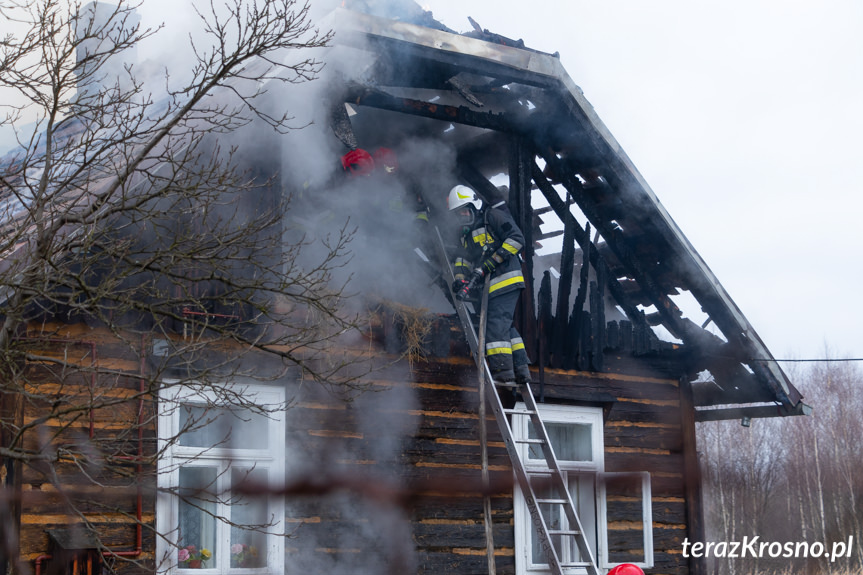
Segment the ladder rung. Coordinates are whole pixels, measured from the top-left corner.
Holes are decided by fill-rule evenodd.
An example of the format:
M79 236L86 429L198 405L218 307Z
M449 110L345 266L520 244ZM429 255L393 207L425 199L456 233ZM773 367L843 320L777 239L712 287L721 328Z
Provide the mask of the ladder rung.
M506 414L532 415L535 415L537 412L533 410L517 409L505 409L502 411Z
M495 381L494 384L495 386L505 388L518 388L520 384L519 384L515 382L499 382Z
M550 550L549 561L555 565L551 570L557 575L568 575L574 573L589 575L598 575L599 571L593 562L584 532L570 529L550 530L539 505L559 505L570 520L566 526L580 528L580 521L569 495L567 486L554 453L529 383L499 382L490 379L495 388L488 389L489 396L481 401L489 399L519 482L525 494L535 501L529 505L530 514L543 546ZM474 307L467 302L453 301L468 342L475 357L483 357L478 366L482 372L481 376L491 375L483 354L479 349L477 333L472 324L471 314L476 314ZM553 536L562 537L574 537L580 553L579 559L587 557L588 561L560 562L552 541ZM515 439L513 432L514 418L509 418L510 414L528 416L541 438ZM438 238L439 253L442 262L447 262L443 274L451 280L455 279L452 268L448 264L450 259L439 228L435 226ZM521 393L524 403L521 408L504 408L503 395ZM537 469L529 466L542 466L536 452L541 450L548 467ZM518 449L517 444L540 445L540 449ZM550 483L550 489L539 489L543 483ZM537 497L539 491L543 492L544 498ZM512 392L503 392L509 388Z

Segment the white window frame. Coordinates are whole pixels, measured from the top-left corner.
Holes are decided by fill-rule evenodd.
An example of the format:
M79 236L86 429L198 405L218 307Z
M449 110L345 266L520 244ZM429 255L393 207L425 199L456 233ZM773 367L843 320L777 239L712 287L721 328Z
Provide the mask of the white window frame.
M583 487L578 497L573 497L586 538L593 551L598 566L607 569L619 563L609 563L608 553L607 506L605 479L623 476L639 477L642 482L642 501L644 529L645 561L636 564L644 568L653 567L651 490L649 472L623 473L606 473L604 469L603 410L597 407L543 404L537 404L544 423L587 424L591 426L591 449L592 457L590 461L564 461L556 449L556 457L569 482L574 474ZM550 566L546 563L532 562L531 544L534 527L520 487L516 484L514 491L514 516L516 573L520 575L550 573ZM528 438L529 416L515 413L512 425L515 440ZM528 459L529 444L519 443L518 447L521 458L527 469L543 470L548 468L545 460ZM524 404L517 404L516 409L525 409Z
M606 487L608 481L617 478L629 478L639 480L641 484L642 506L642 530L643 536L644 562L630 562L644 569L653 567L654 558L653 552L651 483L649 472L606 472L599 474L597 487L598 523L598 530L600 534L598 558L598 566L604 569L609 569L619 564L610 562L609 557L607 514L607 494Z
M179 499L171 492L179 486L179 469L188 466L217 468L217 490L221 492L229 488L231 468L251 468L273 470L269 475L270 487L276 492L283 486L285 467L285 392L283 388L256 384L231 384L231 392L254 404L267 408L267 436L266 449L238 448L224 446L202 447L183 446L176 442L180 429L180 404L218 405L222 403L213 389L202 385L178 385L167 381L159 396L158 433L158 448L161 456L158 462L156 513L157 540L156 545L157 572L178 575L284 575L284 537L285 529L283 496L268 496L267 507L274 524L266 529L266 568L230 568L230 525L221 520L216 520L218 542L216 567L192 569L179 567L177 543L179 520ZM217 505L216 516L229 517L230 505L221 501Z

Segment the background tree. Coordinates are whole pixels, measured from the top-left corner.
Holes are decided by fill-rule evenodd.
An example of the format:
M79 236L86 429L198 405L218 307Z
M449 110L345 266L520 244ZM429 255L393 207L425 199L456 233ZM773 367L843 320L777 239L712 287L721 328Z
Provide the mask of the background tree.
M863 483L860 472L863 455L860 442L863 426L859 417L863 379L856 363L837 360L811 364L793 374L793 379L814 409L812 417L754 420L749 428L733 422L701 423L698 431L705 478L705 499L709 541L737 541L758 536L762 542L823 543L829 555L834 543L847 543L853 537L852 545L845 547L847 555L831 563L826 557L760 558L717 559L710 561L713 574L749 573L784 574L793 572L845 574L859 572L863 565L863 552L860 548Z
M267 415L284 405L259 405L230 384L239 379L310 379L337 389L352 389L361 366L333 355L331 343L356 329L355 317L343 310L344 284L333 281L333 271L347 262L350 233L343 227L316 241L284 226L292 190L282 190L275 135L292 128L290 110L284 112L283 88L314 79L322 67L315 55L331 38L311 24L309 5L290 0L234 0L201 8L190 61L161 62L157 75L127 57L161 31L141 27L134 3L80 5L58 0L0 3L0 14L15 28L0 43L0 86L5 97L3 124L15 126L19 147L0 163L0 377L3 473L7 487L0 503L0 539L6 559L18 557L20 494L11 489L26 475L30 484L50 486L50 503L79 518L78 525L89 527L87 510L118 509L112 498L154 483L152 476L158 453L154 437L155 399L169 387L196 386L216 395L222 404ZM181 432L192 432L211 421L207 410L189 419ZM87 481L70 490L66 473L70 467ZM108 431L93 433L107 419L126 423ZM99 346L110 347L110 359L95 353Z

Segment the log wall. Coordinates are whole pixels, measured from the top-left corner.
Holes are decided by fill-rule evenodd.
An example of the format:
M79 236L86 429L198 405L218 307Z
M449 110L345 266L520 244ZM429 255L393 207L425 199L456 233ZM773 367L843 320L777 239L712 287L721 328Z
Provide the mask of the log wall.
M155 449L154 401L140 398L140 355L108 333L81 326L41 326L22 339L33 356L45 358L28 362L16 382L18 394L4 393L4 424L15 419L25 430L18 443L29 455L29 462L7 461L7 467L14 468L14 489L19 506L13 519L18 529L19 555L24 572L31 569L44 573L58 569L56 540L80 539L90 546L101 546L105 564L115 565L124 572L150 572L155 540L153 532L155 492L153 468L141 465L144 458L153 456ZM12 427L4 425L4 447L15 439ZM110 557L111 553L136 561L138 565ZM51 360L63 358L65 367ZM97 537L89 536L88 524Z
M305 445L301 459L314 459L318 467L356 479L380 473L387 478L378 485L391 491L389 502L408 517L396 531L411 533L409 542L402 536L400 545L414 545L416 573L465 575L487 573L480 477L480 454L474 365L464 357L415 362L410 370L390 369L375 375L374 392L345 405L301 397L289 418L289 445ZM687 502L684 484L683 445L678 381L668 374L651 369L652 376L627 373L592 373L545 369L546 402L587 403L608 408L604 430L606 471L647 471L651 472L655 568L647 573L683 575L690 571L679 551L687 530ZM358 517L351 528L339 506L323 509L313 504L293 508L289 503L289 520L298 527L290 546L304 568L326 565L329 573L349 573L360 564L372 561L351 535L369 528L367 517ZM493 529L497 574L515 574L511 465L494 421L489 420L491 482L500 487L492 498ZM610 524L609 540L618 560L638 560L625 550L641 546L641 507L621 496L610 502L618 514L630 512L631 519ZM394 545L390 550L392 564L400 565L399 555L411 553ZM626 362L622 369L629 372L634 366Z
M366 392L340 396L308 384L288 384L288 397L295 401L287 413L286 453L289 479L312 478L325 488L313 493L289 493L286 499L286 521L291 536L286 543L286 571L335 574L368 572L469 575L487 572L480 475L475 366L464 355L409 362L381 354L380 363L395 362L371 374ZM605 407L606 471L650 471L652 484L655 568L647 573L677 575L690 573L680 551L688 527L679 385L670 367L608 355L604 374L545 368L542 391L546 402L590 404ZM21 468L17 486L22 497L20 510L21 558L30 565L51 550L47 530L72 528L85 520L95 525L104 545L113 550L131 552L136 549L137 484L144 485L140 511L144 526L140 559L146 572L154 552L154 520L153 467L147 467L139 476L134 463L82 470L72 455L57 463L55 481L35 466ZM110 455L135 456L138 440L127 432L136 425L140 405L134 400L140 359L107 339L81 337L70 346L48 345L45 353L76 349L83 367L94 362L103 367L123 367L129 375L102 376L95 384L85 372L65 379L48 365L28 365L29 384L43 392L86 403L94 390L118 400L111 408L43 421L24 437L27 447L65 444L70 454L90 444ZM515 574L511 465L493 419L489 420L493 528L497 573ZM621 553L640 539L640 508L624 497L611 503L619 510L632 509L632 519L610 525L610 541ZM145 405L144 455L152 455L155 448L154 403L148 400ZM33 423L44 415L46 397L21 403L20 418ZM76 500L81 515L69 512L64 493Z

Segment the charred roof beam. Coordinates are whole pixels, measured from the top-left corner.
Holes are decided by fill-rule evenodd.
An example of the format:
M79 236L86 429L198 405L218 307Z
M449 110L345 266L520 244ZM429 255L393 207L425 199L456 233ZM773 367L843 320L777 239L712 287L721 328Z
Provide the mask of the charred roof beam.
M551 207L564 224L565 229L571 229L575 240L583 249L587 248L590 262L595 267L602 264L602 259L597 248L590 240L588 233L577 221L569 210L569 206L561 199L534 160L531 167L531 173L533 180L548 202ZM611 294L622 308L628 317L635 322L643 321L643 315L633 303L624 289L613 274L608 274L608 287Z
M761 384L766 386L787 409L795 408L802 399L744 316L661 204L645 181L555 57L453 34L337 9L329 26L338 29L337 41L370 52L392 52L410 58L417 57L449 73L438 77L449 78L461 72L494 78L499 81L537 87L548 95L548 101L559 103L560 116L554 113L556 106L543 110L543 116L550 116L547 122L532 122L530 126L519 125L519 117L502 114L480 114L465 107L436 108L428 103L408 99L391 109L526 136L538 148L575 146L577 157L567 157L567 167L572 168L587 161L602 168L614 190L627 205L640 207L635 214L628 214L636 225L645 226L651 242L660 246L658 254L662 261L651 260L652 254L633 254L633 259L653 268L636 278L659 305L657 309L669 319L667 327L684 340L696 341L707 332L683 317L661 289L667 288L667 276L676 276L679 286L687 287L728 340L735 360L747 364ZM602 207L591 218L608 242L611 210ZM611 240L618 246L622 240Z
M588 219L594 224L605 239L607 244L631 277L637 281L641 289L656 308L663 320L663 324L674 336L691 345L702 350L705 358L724 356L724 361L749 365L758 380L768 384L775 398L789 409L800 402L791 399L779 385L767 366L752 361L753 357L752 351L738 340L730 338L728 343L720 345L718 338L683 316L678 307L663 291L651 272L643 267L639 259L634 256L620 234L616 233L616 226L597 209L592 200L584 191L582 184L571 175L563 161L556 157L544 157L546 161L556 173L561 175L561 182L573 197ZM740 375L747 372L743 370L734 370ZM717 363L709 360L717 370ZM734 377L735 382L741 378Z
M640 220L649 221L656 234L654 239L674 248L670 253L671 259L663 264L675 268L682 284L690 291L736 350L735 355L743 363L749 366L762 384L766 385L789 412L801 403L803 397L793 386L744 316L671 218L580 91L566 75L562 73L560 89L574 122L580 124L591 147L596 147L600 156L606 159L604 163L607 170L603 175L610 181L618 194L644 202Z
M635 278L644 292L662 315L665 325L675 337L685 341L692 338L688 331L688 326L683 325L680 321L682 314L672 300L668 299L644 267L631 253L629 249L618 240L615 233L616 225L603 216L593 205L580 182L567 169L563 161L553 156L545 156L544 159L561 178L561 182L589 220L598 230L615 256L627 271L629 276Z
M734 372L727 383L754 384L751 375L739 365L742 359L729 345L683 316L674 302L659 290L649 274L643 270L637 259L633 258L627 249L614 241L613 226L593 211L584 194L581 183L563 175L562 183L591 222L597 226L607 245L632 277L638 282L641 290L658 311L664 325L674 335L702 352L703 362L701 366L693 366L693 369L712 369L718 372L720 363L732 362L732 366L726 366L720 370L730 375L729 368ZM534 180L552 207L564 223L565 227L572 225L579 244L589 246L591 265L602 265L597 248L585 236L586 232L575 220L567 206L554 190L535 162L532 171ZM634 321L644 321L644 317L640 310L634 305L617 279L610 274L607 281L610 293L621 306L628 317ZM566 174L558 158L546 158L546 162L551 163L557 174Z
M364 86L353 85L347 89L346 99L349 103L361 106L366 106L389 111L414 115L446 122L451 122L508 133L517 133L519 123L512 115L492 110L478 112L466 106L456 106L441 104L405 97L396 96L383 90Z
M739 406L708 409L696 409L695 416L695 422L716 421L738 419L742 421L746 419L777 417L783 417L791 415L811 415L813 408L801 402L789 410L779 404L756 406Z
M322 22L322 26L337 29L336 41L344 45L381 54L385 53L396 54L405 61L417 59L452 67L453 71L448 77L464 72L502 79L506 83L518 83L551 89L557 82L553 69L546 64L545 59L557 61L552 55L535 51L520 49L465 36L405 23L394 26L391 20L337 8L330 15L331 22Z

